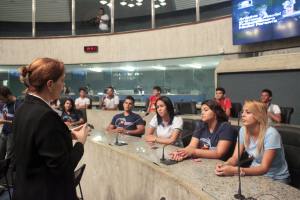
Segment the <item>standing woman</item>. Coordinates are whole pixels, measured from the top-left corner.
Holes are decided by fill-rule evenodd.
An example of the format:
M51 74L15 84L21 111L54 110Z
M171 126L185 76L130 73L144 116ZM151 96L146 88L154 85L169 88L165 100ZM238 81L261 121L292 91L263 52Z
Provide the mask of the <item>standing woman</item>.
M242 118L243 126L239 131L240 141L240 156L245 150L253 160L250 167L246 168L241 168L240 172L243 176L247 175L252 176L263 175L285 183L289 183L289 173L287 163L285 159L284 151L280 135L275 128L268 126L268 120L267 107L264 103L256 101L246 101L243 108ZM223 164L218 164L215 169L215 173L220 176L230 176L238 173L237 163L238 159L238 146L236 145L233 156Z
M15 140L16 168L16 176L14 196L14 200L29 200L33 199L46 200L77 200L74 182L74 170L82 156L84 151L83 145L86 140L88 129L85 124L71 131L68 128L63 122L60 117L50 106L51 101L58 99L63 89L65 73L64 66L62 62L49 58L40 58L33 61L30 65L20 68L20 78L27 88L27 93L23 105L17 110L15 120L13 123L13 129ZM77 140L74 147L72 143L72 137Z
M80 125L84 123L84 120L82 116L81 111L77 110L75 106L74 100L71 98L67 98L64 103L63 106L63 110L62 115L61 117L63 121L64 121L67 126L75 126Z
M177 116L175 116L174 112L174 108L172 102L169 98L165 96L160 96L157 100L155 104L156 112L156 114L152 119L149 124L150 127L147 130L146 134L145 139L147 142L165 144L173 144L177 141L178 142L179 135L181 134L183 125L183 121L181 117ZM154 133L156 130L156 136ZM181 144L176 144L179 145Z

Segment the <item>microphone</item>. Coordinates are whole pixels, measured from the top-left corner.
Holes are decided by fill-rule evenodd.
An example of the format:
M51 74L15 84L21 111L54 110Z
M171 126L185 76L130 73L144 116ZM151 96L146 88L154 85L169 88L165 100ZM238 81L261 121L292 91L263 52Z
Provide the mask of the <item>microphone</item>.
M240 163L241 165L240 160L240 137L238 132L237 143L238 141L238 179L239 183L238 188L238 193L234 195L234 198L237 199L243 200L246 198L244 197L246 196L242 195L241 188L241 182L240 167ZM239 111L238 116L238 127L240 127L240 121L241 115Z
M172 165L177 163L177 161L169 159L166 159L165 156L165 152L164 154L165 148L165 147L169 145L165 145L164 145L162 149L162 156L160 160L160 163L167 165Z
M239 182L238 189L238 193L234 195L235 200L236 199L243 200L256 200L255 198L251 197L246 198L242 193L241 187L242 189L241 182L241 177L240 170L241 164L243 164L247 162L250 162L248 161L255 159L252 157L248 157L250 158L243 160L245 161L241 161L240 150L240 136L238 132L237 143L238 141L238 178ZM239 112L238 115L238 127L240 126L241 114L241 112Z

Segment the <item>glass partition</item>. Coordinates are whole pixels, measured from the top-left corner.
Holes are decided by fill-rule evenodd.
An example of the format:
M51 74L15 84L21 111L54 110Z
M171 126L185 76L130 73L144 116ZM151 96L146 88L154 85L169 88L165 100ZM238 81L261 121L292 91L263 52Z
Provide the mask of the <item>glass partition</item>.
M9 0L1 0L0 3L0 37L28 37L32 36L32 14L31 9L32 11L32 0L13 1Z
M36 0L36 36L50 36L71 35L72 33L72 28L71 18L72 14L71 5L71 1L55 1L55 3L51 1L42 1Z
M119 32L137 30L152 29L151 4L151 0L114 0L114 30L112 31L110 26L112 18L111 8L112 10L111 0L74 0L52 1L40 1L36 0L36 37L43 36L51 36L72 35L72 2L74 2L75 26L75 35L111 33L112 32ZM20 1L12 0L0 0L0 37L32 36L32 0L24 0ZM155 14L155 28L179 24L190 23L196 22L196 0L154 0ZM231 14L231 0L200 0L200 21L203 21Z
M133 95L139 101L145 101L151 93L153 86L161 86L163 94L170 96L174 102L179 101L202 101L208 98L212 98L214 94L214 72L217 65L223 56L209 56L207 57L200 57L160 60L134 62L112 63L78 64L66 65L66 71L65 84L71 92L68 94L74 97L78 96L78 89L81 87L88 87L89 95L98 101L105 88L109 86L113 86L122 100L127 95ZM25 88L19 81L19 74L16 66L0 66L1 71L0 76L0 84L9 86L14 94L20 96Z
M168 26L178 24L195 22L196 20L196 12L195 8L196 4L196 0L184 0L186 1L178 0L156 0L155 3L155 10L156 16L155 14L156 22L156 27Z
M120 32L134 30L146 29L150 29L151 27L151 0L115 0L115 32Z
M76 15L75 19L76 23L76 34L79 35L85 34L106 33L110 32L111 14L111 4L110 0L76 0L75 11Z

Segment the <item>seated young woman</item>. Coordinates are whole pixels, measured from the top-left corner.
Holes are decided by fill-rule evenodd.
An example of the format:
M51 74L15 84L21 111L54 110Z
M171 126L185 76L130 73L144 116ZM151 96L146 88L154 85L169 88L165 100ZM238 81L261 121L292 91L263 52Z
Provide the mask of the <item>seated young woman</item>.
M63 111L61 117L64 122L67 126L75 126L80 125L84 123L84 120L80 111L76 110L74 101L71 98L67 98L64 103L63 106Z
M174 108L172 102L169 98L165 96L160 96L157 100L155 104L156 111L156 115L152 118L149 124L149 127L146 132L145 139L146 141L151 143L170 144L174 144L178 142L179 136L181 134L183 125L183 121L181 117L177 116L175 116L174 112ZM154 134L155 132L156 130L156 135Z
M264 175L276 180L286 183L289 183L289 173L287 163L285 159L284 151L280 135L275 128L268 126L268 117L266 104L256 101L246 101L243 107L242 119L243 125L239 132L240 140L240 156L245 150L253 160L249 168L240 168L240 174L244 175L254 176L258 175ZM215 173L220 176L230 176L238 173L237 163L238 161L238 148L236 144L234 155L223 164L216 164Z
M216 101L212 100L207 100L202 103L201 108L201 121L198 122L192 138L189 145L187 147L175 151L170 154L172 160L181 161L186 158L190 157L199 158L222 159L224 160L230 156L232 152L236 138L236 132L233 128L228 122L228 118L224 111Z

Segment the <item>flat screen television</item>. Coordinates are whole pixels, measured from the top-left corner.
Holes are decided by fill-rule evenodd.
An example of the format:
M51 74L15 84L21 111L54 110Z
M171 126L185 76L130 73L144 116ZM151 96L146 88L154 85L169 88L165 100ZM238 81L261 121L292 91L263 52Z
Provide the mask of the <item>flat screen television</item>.
M264 41L275 40L293 37L300 36L300 0L232 0L233 11L232 16L233 40L233 44L237 45L260 42Z

